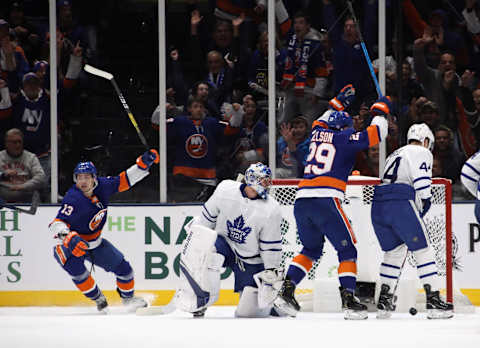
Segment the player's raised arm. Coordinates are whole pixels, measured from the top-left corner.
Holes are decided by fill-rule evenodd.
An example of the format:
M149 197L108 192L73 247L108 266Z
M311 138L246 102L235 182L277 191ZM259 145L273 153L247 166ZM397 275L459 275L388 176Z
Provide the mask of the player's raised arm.
M117 291L123 303L131 309L147 306L147 302L140 297L134 296L134 273L130 264L115 246L102 236L102 230L107 220L109 199L112 194L119 191L122 178L127 181L129 187L148 174L148 168L159 158L155 151L148 151L137 160L137 164L123 172L123 176L109 177L97 177L97 171L95 165L91 162L79 162L74 170L73 177L75 183L66 193L55 219L49 226L50 231L62 241L53 248L53 256L59 264L70 276L76 287L89 299L95 302L99 311L105 312L108 306L107 300L84 263L86 259L93 265L98 265L107 271L115 274Z
M119 179L118 192L122 192L127 190L147 176L149 175L149 169L154 163L159 164L159 154L155 149L151 149L143 154L143 155L138 157L135 164L126 170L119 174Z
M390 113L391 107L391 103L388 97L381 97L371 106L370 111L374 117L372 121L370 127L369 125L365 131L368 133L369 147L375 146L387 137L388 131L388 124L387 117Z

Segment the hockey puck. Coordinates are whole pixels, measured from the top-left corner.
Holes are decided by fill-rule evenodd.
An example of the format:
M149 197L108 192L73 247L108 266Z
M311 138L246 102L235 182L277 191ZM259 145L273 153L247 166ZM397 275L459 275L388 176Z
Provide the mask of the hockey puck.
M417 313L417 312L416 308L412 307L409 309L409 313L412 315L416 315Z

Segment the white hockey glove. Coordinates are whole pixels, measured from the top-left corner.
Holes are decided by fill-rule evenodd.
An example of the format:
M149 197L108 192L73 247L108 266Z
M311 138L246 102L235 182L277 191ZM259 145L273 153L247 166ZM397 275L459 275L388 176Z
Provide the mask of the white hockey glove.
M258 287L258 305L260 309L268 308L268 307L272 306L274 301L277 297L282 285L284 277L283 270L279 269L267 269L254 275L254 279Z
M70 230L68 226L63 222L61 221L56 220L50 224L49 227L50 230L53 234L54 238L57 238L63 241L65 237L69 234Z

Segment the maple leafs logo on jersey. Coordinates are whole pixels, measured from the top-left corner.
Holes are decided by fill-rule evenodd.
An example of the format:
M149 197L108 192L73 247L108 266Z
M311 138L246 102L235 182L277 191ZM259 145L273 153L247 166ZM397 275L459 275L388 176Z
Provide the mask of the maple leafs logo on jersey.
M233 223L228 220L227 221L228 238L232 240L234 242L241 244L245 244L245 242L246 238L251 231L251 227L245 226L244 218L241 214L240 216L236 218L233 222Z

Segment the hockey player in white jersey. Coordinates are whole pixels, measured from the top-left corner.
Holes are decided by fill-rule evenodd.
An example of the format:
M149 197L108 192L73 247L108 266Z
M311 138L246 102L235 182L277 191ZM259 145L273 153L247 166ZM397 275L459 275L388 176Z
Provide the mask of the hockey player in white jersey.
M461 173L461 179L462 183L468 190L477 200L475 207L475 216L479 224L480 222L480 151L470 157L466 162L462 168Z
M407 135L408 144L395 151L387 158L384 171L381 179L382 183L375 188L371 213L372 222L378 241L384 253L384 258L380 268L381 291L377 307L377 318L389 318L395 309L394 294L398 281L408 250L412 252L417 263L417 272L425 290L427 315L428 319L444 319L453 317L453 305L442 301L439 295L438 286L439 281L433 251L427 243L425 235L426 230L422 218L428 211L431 205L431 184L433 156L431 152L434 142L434 137L426 123L411 125Z
M218 298L220 286L220 267L228 267L232 269L235 280L234 291L240 293L240 299L235 313L235 317L265 317L270 315L273 302L281 285L283 274L279 269L281 258L281 235L280 231L281 215L279 204L267 193L271 182L271 170L260 162L252 165L245 171L245 183L229 180L222 181L203 207L201 215L194 218L189 225L189 233L183 244L180 262L181 278L175 300L177 308L190 312L197 316L203 316L207 307L213 304Z

